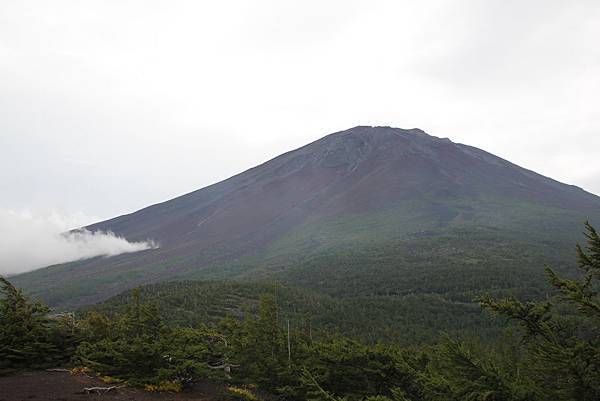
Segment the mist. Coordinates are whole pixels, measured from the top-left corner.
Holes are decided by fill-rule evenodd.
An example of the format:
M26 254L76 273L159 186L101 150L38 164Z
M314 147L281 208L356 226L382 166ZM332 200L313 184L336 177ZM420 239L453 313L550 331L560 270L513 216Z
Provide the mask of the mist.
M73 215L63 215L55 211L42 214L33 214L27 211L18 211L7 209L0 209L0 275L10 276L51 265L99 256L110 256L156 248L157 244L150 240L141 242L131 242L110 232L93 232L83 229L70 233L69 230L75 229L90 223L96 219L81 214Z

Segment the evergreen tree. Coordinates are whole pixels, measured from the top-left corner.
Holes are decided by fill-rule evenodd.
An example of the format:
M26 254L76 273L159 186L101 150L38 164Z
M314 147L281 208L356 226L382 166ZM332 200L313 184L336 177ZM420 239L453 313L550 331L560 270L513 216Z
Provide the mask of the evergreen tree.
M480 299L482 306L502 315L519 322L524 330L524 342L527 353L527 362L538 391L544 394L550 400L566 400L589 401L600 399L600 238L596 230L586 221L587 247L577 246L578 265L581 270L579 279L563 278L547 266L546 271L549 281L558 290L558 295L548 301L540 302L522 302L514 298L496 300L486 297Z
M258 317L248 315L243 325L237 327L235 332L230 333L236 359L241 374L271 389L277 388L279 384L286 382L285 377L290 375L286 341L279 318L279 311L275 295L268 293L261 295Z
M94 313L90 314L80 325L85 328L83 340L77 350L77 357L82 364L95 370L100 373L124 380L134 385L160 384L166 382L173 382L182 385L200 376L207 376L207 364L210 354L205 332L200 329L168 327L160 315L155 305L141 303L138 290L133 292L133 299L126 313L116 315L111 318Z
M464 342L453 340L446 336L440 344L434 348L431 354L431 361L427 368L426 374L420 377L424 388L425 399L433 401L533 401L538 399L537 395L532 391L526 378L519 377L519 366L506 365L494 359L493 351L485 353L473 351L473 347Z
M71 319L65 316L50 316L48 307L37 301L32 302L18 289L7 280L0 276L0 373L25 368L41 368L55 366L68 361L74 350L75 344L75 334Z

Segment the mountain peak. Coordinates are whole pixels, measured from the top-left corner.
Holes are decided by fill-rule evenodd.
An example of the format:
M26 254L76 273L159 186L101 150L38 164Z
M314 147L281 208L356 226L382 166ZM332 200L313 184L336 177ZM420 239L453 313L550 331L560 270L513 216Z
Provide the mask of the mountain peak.
M362 135L367 136L390 135L403 136L407 137L411 136L426 137L437 139L440 139L426 133L425 131L419 128L413 128L407 129L388 126L370 126L360 125L348 129L331 134L332 135Z
M344 141L358 143L364 142L377 145L381 145L395 143L399 145L403 144L416 143L423 145L438 143L453 143L447 138L439 138L428 134L423 130L419 128L414 128L406 129L387 126L357 126L352 128L334 133L322 138L326 143L327 140Z
M367 160L385 159L394 160L418 154L432 158L441 150L449 145L454 146L453 142L446 138L440 138L430 135L418 128L404 129L385 126L358 126L328 135L285 156L291 156L295 160L294 164L298 165L298 157L302 157L313 166L332 167L346 165L348 169L352 170L356 169L357 165Z

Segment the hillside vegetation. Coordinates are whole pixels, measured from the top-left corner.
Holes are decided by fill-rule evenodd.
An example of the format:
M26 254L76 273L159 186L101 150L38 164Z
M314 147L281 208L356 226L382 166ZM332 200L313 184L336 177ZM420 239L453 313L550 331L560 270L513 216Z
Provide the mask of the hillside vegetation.
M341 299L294 287L273 283L254 283L182 281L147 285L134 290L127 291L100 304L81 309L78 314L96 311L111 315L123 312L136 296L141 302L154 304L168 323L184 326L199 327L203 325L215 328L224 317L241 318L246 315L258 313L260 296L266 293L273 294L277 302L281 319L289 320L293 329L311 332L313 336L335 332L370 343L383 342L410 345L420 345L434 342L442 331L458 337L474 337L484 333L488 342L501 338L505 322L486 313L474 302L449 301L437 294L412 294L401 296L368 296Z
M515 401L596 401L600 396L600 241L598 233L588 224L586 247L577 247L577 269L572 269L577 279L568 279L547 267L546 276L553 289L550 297L540 302L525 302L513 297L498 299L486 294L477 300L483 308L515 322L520 328L518 335L488 344L444 334L433 344L419 347L397 344L370 344L320 328L314 332L309 319L298 318L308 312L299 308L302 300L308 301L307 310L326 303L325 298L287 287L264 284L248 286L232 283L171 283L137 289L112 299L78 320L52 316L44 305L30 301L6 279L0 280L0 372L67 364L89 373L95 372L108 381L143 387L149 391L180 391L200 377L227 384L225 399L256 401L266 393L287 400L342 401L452 401L475 400Z

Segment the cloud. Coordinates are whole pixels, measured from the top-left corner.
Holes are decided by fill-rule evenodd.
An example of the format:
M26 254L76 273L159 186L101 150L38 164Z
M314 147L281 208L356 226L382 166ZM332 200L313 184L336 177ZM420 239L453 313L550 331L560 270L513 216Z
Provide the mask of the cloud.
M68 233L70 229L88 224L94 220L81 214L66 216L56 212L41 214L33 214L29 212L19 212L8 209L0 209L0 275L12 275L29 271L50 265L83 259L98 256L110 256L149 249L158 247L153 241L137 242L131 242L110 232L93 232L83 229Z

